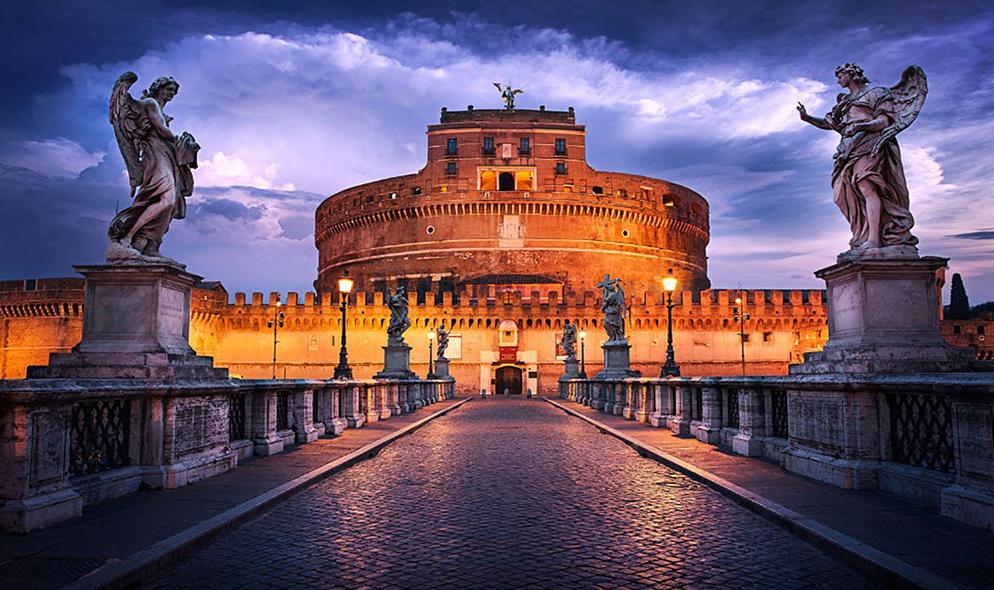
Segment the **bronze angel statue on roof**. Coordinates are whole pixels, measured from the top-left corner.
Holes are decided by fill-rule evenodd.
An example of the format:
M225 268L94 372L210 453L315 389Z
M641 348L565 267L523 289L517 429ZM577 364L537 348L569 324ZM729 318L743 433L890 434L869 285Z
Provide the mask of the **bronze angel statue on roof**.
M162 111L179 90L179 84L171 77L159 77L144 91L140 100L134 100L128 89L138 80L134 72L124 72L115 83L110 100L110 120L128 172L133 203L115 216L107 232L111 242L107 251L108 260L134 259L159 261L166 260L159 252L162 240L172 219L183 219L186 213L186 198L193 194L193 169L197 168L197 157L200 147L190 133L174 134L168 126L172 119Z
M509 82L504 88L498 81L493 83L500 93L505 106L505 110L513 110L515 107L515 96L524 92L522 89L513 89L511 84Z
M869 86L869 80L859 65L846 63L837 67L835 73L838 84L850 92L838 94L837 103L823 119L809 115L801 102L796 106L802 120L818 128L837 131L841 136L834 158L834 166L831 179L835 203L849 222L852 233L849 255L871 255L886 248L895 254L917 256L917 239L911 232L914 222L909 206L909 195L896 136L914 122L922 108L927 94L927 78L921 67L913 65L905 69L899 82L891 88Z

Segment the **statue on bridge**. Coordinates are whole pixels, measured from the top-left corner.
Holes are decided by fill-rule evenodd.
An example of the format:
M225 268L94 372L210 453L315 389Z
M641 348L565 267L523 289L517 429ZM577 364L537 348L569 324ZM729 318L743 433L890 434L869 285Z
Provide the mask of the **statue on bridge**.
M852 234L848 256L881 255L917 257L917 238L910 233L915 222L909 209L909 195L896 136L915 121L924 103L927 93L927 79L921 67L913 65L905 69L900 82L891 88L869 86L869 80L859 65L846 63L837 67L835 73L838 84L850 92L838 94L836 106L823 118L810 116L801 102L797 107L801 120L821 129L836 131L841 137L834 156L834 165L831 180L835 203L849 222Z
M436 358L440 360L445 359L444 354L448 346L450 331L446 330L444 326L444 320L436 330L436 338L438 343L437 354Z
M567 319L564 328L564 330L561 342L561 346L565 352L567 361L576 361L576 349L577 335L576 326Z
M597 287L603 290L602 310L604 314L603 324L608 336L608 343L628 343L625 334L624 315L626 311L625 297L620 278L611 279L609 275L605 275L604 280L598 283Z
M172 118L164 113L165 106L178 93L179 85L172 77L159 77L145 90L140 100L135 100L128 91L138 78L133 72L126 72L119 77L112 90L110 102L110 119L128 173L133 201L131 205L118 213L110 224L108 235L111 241L107 249L107 261L131 259L150 262L175 262L160 255L160 244L172 220L186 217L186 198L192 195L194 186L192 170L196 168L199 146L192 135L186 132L176 136L169 127Z
M400 286L391 294L389 290L387 292L387 304L391 312L391 315L387 329L388 337L388 346L399 346L405 344L403 333L410 329L411 323L408 317L408 300L406 296L406 290L404 286Z

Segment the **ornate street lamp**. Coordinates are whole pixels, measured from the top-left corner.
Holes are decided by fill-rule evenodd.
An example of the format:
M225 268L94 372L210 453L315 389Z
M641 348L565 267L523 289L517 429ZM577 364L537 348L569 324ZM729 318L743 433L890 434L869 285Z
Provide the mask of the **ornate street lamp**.
M334 370L334 379L353 380L353 374L348 362L346 332L346 326L348 299L353 287L354 281L348 277L348 272L346 271L345 275L338 279L338 287L340 294L340 308L342 316L341 325L342 325L340 355L339 363Z
M733 307L733 320L739 323L740 331L740 341L741 359L742 375L745 376L746 372L745 343L744 330L744 321L751 319L750 313L745 312L745 306L743 302L742 293L740 289L740 296L735 299L736 307Z
M586 334L585 331L580 331L579 335L580 339L581 349L581 359L579 377L582 379L587 379L587 375L585 371L585 338Z
M281 309L281 294L277 292L277 300L275 305L273 318L268 321L267 326L273 330L273 348L272 371L272 379L276 379L277 351L277 347L278 341L277 337L278 329L283 327L285 316Z
M427 379L433 379L433 345L435 337L435 332L431 330L427 331L427 335L429 343L429 365L428 370Z
M666 276L662 280L663 288L666 294L667 320L667 341L666 358L665 363L661 369L660 377L680 376L680 371L679 365L675 362L673 343L672 318L672 310L674 306L672 299L672 293L677 289L677 280L673 273L673 269L669 268Z

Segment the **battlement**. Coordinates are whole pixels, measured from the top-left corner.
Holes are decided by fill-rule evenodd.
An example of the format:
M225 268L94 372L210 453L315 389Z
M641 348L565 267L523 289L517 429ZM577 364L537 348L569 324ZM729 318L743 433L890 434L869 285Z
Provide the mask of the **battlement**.
M476 285L468 285L461 291L426 291L422 294L408 292L411 310L429 310L433 313L450 313L500 310L501 315L511 312L547 313L550 308L573 308L596 315L600 313L601 294L590 290L579 293L562 292L559 283L542 284L540 289L524 289L519 285L486 285L481 289L473 289ZM824 315L824 291L767 289L749 290L727 289L709 289L697 292L685 291L674 293L675 312L690 316L702 316L733 313L730 308L742 306L735 299L744 299L746 312L761 313L765 310L785 310L806 315ZM232 303L227 304L228 311L250 313L264 310L270 313L277 302L285 313L302 313L311 308L338 308L340 301L337 293L289 293L281 300L277 292L270 292L265 298L263 292L253 292L249 298L244 292L236 292ZM378 310L388 314L382 291L363 291L349 294L350 313L374 313ZM636 314L665 308L665 293L660 290L626 294L628 307Z
M569 107L567 111L554 111L546 110L543 104L538 110L526 109L476 109L470 104L465 111L449 111L446 106L441 109L440 121L441 125L470 122L475 123L493 122L498 123L543 123L575 125L575 111L573 107ZM437 126L429 126L430 129Z

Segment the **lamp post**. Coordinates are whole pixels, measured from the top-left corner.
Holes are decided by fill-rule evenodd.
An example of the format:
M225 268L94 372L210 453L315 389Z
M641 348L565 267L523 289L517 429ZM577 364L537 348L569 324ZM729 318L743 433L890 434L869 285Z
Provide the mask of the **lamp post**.
M278 329L283 327L285 316L281 309L281 294L277 292L277 300L275 305L273 318L268 321L267 326L273 330L273 347L272 370L272 379L276 379L277 350L278 338L277 340Z
M585 371L585 331L580 331L579 336L580 336L581 352L581 360L579 376L582 379L587 379L587 375Z
M433 345L435 337L435 332L430 330L427 333L429 348L429 365L428 370L427 379L433 379Z
M338 286L340 294L340 308L342 316L341 323L342 327L341 334L341 342L339 363L334 370L334 379L340 379L349 380L353 379L353 374L351 369L348 364L346 330L347 308L349 295L353 287L354 281L348 277L347 270L344 276L338 279Z
M674 306L672 299L672 293L676 290L677 284L677 280L673 273L673 269L669 268L666 276L662 280L664 290L666 294L667 320L667 341L666 358L660 374L661 377L680 376L680 370L679 365L675 362L673 342L672 317L672 310Z
M745 306L741 290L740 297L735 298L736 307L733 307L733 320L739 323L740 331L740 343L741 359L742 375L745 376L746 372L745 345L744 330L744 321L751 319L750 313L745 312Z

